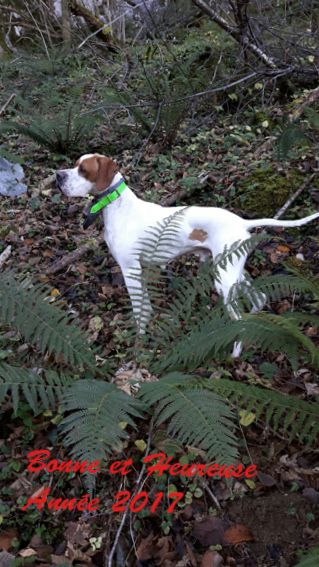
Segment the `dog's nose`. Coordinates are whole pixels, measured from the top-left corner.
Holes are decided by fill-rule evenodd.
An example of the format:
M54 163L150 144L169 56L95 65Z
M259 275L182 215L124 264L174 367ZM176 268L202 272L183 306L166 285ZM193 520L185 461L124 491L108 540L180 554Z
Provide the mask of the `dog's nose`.
M67 175L64 171L57 171L56 174L56 183L58 188L61 189L63 185L64 180L66 179Z

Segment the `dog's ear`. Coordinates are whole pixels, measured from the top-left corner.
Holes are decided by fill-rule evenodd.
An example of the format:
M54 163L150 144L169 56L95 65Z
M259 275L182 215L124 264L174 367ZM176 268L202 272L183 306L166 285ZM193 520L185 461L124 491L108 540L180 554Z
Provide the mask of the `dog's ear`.
M97 191L102 191L106 189L111 183L115 175L119 169L116 163L112 159L105 156L97 156L98 166L99 166L96 181L95 183Z

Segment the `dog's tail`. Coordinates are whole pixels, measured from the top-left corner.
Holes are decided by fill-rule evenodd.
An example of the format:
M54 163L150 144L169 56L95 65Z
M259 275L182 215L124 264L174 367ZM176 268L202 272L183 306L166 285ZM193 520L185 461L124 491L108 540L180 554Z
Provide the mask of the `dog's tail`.
M319 218L319 213L315 213L304 218L292 221L284 221L266 218L262 219L249 220L245 220L246 229L250 230L257 227L269 226L286 228L293 227L299 227L312 221Z

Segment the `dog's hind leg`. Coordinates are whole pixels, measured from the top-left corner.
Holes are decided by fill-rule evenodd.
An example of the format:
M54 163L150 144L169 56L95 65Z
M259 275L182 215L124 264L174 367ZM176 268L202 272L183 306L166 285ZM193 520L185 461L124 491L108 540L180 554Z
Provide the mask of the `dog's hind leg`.
M214 283L217 291L223 298L226 307L231 318L235 320L241 319L241 314L236 299L236 287L242 282L244 275L243 277L245 262L248 255L243 254L238 257L234 255L231 259L232 261L228 260L226 264L222 269L218 267L218 273ZM232 355L233 359L239 357L242 349L242 342L235 342L233 348ZM216 250L211 252L216 255Z

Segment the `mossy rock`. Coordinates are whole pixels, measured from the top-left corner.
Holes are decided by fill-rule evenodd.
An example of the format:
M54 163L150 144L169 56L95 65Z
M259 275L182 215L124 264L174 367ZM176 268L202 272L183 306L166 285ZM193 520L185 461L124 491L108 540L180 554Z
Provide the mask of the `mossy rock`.
M246 213L256 217L261 216L273 216L280 207L286 202L290 195L300 187L304 180L304 175L298 170L294 169L287 172L278 172L272 166L265 168L259 168L237 183L237 194L236 205L243 209Z

